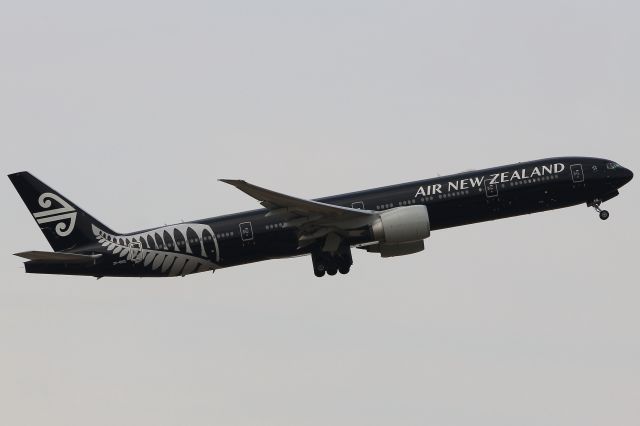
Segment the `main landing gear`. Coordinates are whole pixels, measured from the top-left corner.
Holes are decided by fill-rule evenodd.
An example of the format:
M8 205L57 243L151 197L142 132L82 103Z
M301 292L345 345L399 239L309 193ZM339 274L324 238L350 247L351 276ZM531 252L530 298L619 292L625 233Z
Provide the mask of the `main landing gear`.
M345 274L349 273L352 262L353 264L350 248L348 247L341 248L335 252L331 252L315 251L311 253L314 273L317 277L322 277L326 274L332 276L338 273Z
M598 199L596 199L589 203L588 202L588 206L593 207L599 214L600 219L602 220L606 220L608 219L610 215L608 211L606 210L602 210L600 207L602 201Z

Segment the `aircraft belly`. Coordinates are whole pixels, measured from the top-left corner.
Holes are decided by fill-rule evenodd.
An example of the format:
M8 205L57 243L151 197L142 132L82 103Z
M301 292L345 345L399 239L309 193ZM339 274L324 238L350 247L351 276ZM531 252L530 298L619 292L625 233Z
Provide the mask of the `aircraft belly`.
M159 268L162 264L166 256L165 254L161 253L159 253L154 260L152 264L152 270L155 270Z
M170 276L175 276L179 275L185 265L187 261L187 259L183 257L177 257L174 262L169 273Z
M195 259L188 259L182 271L181 275L187 275L192 273L195 271L199 264Z
M161 271L162 273L166 273L173 262L175 258L175 256L170 254L166 256L162 265Z

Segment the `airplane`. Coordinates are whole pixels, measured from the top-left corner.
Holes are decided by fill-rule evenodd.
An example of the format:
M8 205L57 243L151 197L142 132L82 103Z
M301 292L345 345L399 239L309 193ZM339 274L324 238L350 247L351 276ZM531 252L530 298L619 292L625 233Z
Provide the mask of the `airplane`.
M124 234L116 232L91 216L68 199L27 172L18 172L8 176L47 239L54 252L30 251L15 254L28 260L24 262L26 273L79 275L97 277L152 277L181 276L271 259L310 255L315 276L347 274L353 263L351 249L358 248L385 258L413 254L424 250L424 241L433 231L464 225L584 204L595 209L603 221L609 218L609 212L600 208L602 203L619 195L618 189L634 178L631 171L610 160L586 157L557 157L468 172L311 200L283 194L240 180L220 179L261 202L261 209L160 227Z

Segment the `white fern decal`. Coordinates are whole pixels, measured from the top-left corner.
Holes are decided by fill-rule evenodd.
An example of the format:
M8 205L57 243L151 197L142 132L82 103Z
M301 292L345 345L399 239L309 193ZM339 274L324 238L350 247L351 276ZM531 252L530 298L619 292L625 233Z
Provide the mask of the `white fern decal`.
M116 235L110 234L92 225L93 232L98 242L114 255L118 255L121 259L135 263L140 263L145 267L169 276L186 275L193 273L216 269L220 258L217 240L213 231L210 226L196 223L184 223L150 230L142 233L127 235ZM134 243L140 244L140 249L136 250Z

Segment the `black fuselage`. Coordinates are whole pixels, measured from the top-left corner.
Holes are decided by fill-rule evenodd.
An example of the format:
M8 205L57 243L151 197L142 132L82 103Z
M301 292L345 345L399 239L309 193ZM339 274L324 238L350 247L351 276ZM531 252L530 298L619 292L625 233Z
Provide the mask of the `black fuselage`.
M598 199L605 201L618 195L617 189L630 180L627 169L607 168L607 164L616 164L608 160L580 157L561 157L516 164L474 171L316 199L329 204L373 210L382 210L416 204L425 204L428 209L432 231L458 226L583 204ZM260 209L205 220L219 233L232 233L233 237L220 239L221 260L224 266L229 266L277 257L285 257L308 253L311 249L302 253L297 250L297 234L295 228L265 228L278 222L265 218L266 209ZM248 247L239 236L238 225L245 222L252 222L255 244ZM571 172L572 165L582 173L582 179ZM565 165L563 170L553 168L558 164ZM536 167L540 173L530 176ZM352 241L356 244L362 241Z
M609 160L583 157L558 157L434 178L317 199L323 203L380 212L390 209L421 204L427 207L432 231L458 226L606 200L618 195L618 189L632 178L632 172ZM75 248L72 252L102 254L103 258L92 266L54 265L27 262L27 272L83 274L98 276L158 276L177 275L271 259L309 254L318 249L318 243L301 247L299 243L299 230L276 216L268 216L268 208L189 222L192 232L182 224L129 234L113 235L98 229L97 243ZM111 239L116 245L128 246L135 241L141 241L140 251L156 252L156 265L162 252L203 254L214 267L204 268L192 264L188 271L186 265L159 265L154 269L152 260L131 262L120 253L115 253ZM372 235L365 232L348 240L349 246L371 243ZM207 229L193 228L199 224Z

